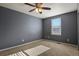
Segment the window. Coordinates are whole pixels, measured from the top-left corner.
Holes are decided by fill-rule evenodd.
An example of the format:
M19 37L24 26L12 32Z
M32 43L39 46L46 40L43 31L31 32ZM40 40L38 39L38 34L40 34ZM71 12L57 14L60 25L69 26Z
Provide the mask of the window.
M54 35L61 35L61 18L59 17L60 18L55 18L51 20L51 34Z

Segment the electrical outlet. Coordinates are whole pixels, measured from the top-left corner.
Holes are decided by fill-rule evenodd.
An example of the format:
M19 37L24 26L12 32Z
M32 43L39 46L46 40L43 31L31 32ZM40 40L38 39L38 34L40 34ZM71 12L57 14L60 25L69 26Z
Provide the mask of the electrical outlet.
M22 42L24 42L24 39L22 39Z
M49 40L49 35L48 38Z
M67 41L68 42L71 40L68 38Z

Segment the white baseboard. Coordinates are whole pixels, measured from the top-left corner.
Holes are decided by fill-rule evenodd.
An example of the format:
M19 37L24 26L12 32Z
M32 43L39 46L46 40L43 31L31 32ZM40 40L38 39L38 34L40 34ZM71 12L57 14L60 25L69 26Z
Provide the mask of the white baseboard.
M22 46L29 44L36 42L41 41L41 39L39 40L37 40L30 42L19 45L7 48L3 49L0 50L1 51L10 50L8 49L16 48Z

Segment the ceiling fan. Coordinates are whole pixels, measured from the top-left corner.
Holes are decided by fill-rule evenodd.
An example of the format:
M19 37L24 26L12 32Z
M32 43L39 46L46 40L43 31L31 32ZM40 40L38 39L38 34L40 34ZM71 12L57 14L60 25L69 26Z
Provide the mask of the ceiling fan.
M30 12L31 12L35 11L41 14L42 14L42 11L45 10L51 10L51 8L47 7L43 7L43 3L35 3L35 5L27 3L23 3L25 4L33 7L35 8L29 11Z

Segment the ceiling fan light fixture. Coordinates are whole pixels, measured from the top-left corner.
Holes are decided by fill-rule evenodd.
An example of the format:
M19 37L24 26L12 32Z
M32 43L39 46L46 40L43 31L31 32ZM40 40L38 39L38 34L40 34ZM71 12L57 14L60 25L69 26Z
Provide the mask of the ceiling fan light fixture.
M42 13L42 8L37 8L34 10L38 13Z
M33 7L35 8L29 11L30 12L36 11L38 13L42 14L43 10L51 10L51 8L49 7L43 7L43 3L35 3L35 5L29 4L30 3L25 3L25 4Z
M37 7L35 10L37 13L39 12Z
M38 8L38 11L41 12L42 12L42 8Z

